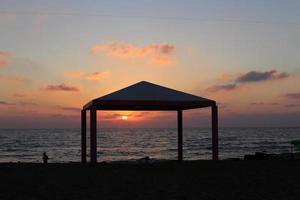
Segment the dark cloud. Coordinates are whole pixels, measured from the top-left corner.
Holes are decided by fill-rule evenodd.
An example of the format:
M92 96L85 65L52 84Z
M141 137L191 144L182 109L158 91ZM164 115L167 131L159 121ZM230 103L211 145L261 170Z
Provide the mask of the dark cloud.
M121 118L122 115L117 113L105 113L102 117L101 115L101 119L106 120L113 120Z
M257 102L253 102L249 104L252 105L268 105L275 106L280 104L275 102L271 103Z
M69 86L65 84L59 84L57 85L49 85L43 88L41 88L42 90L51 91L61 91L76 92L80 91L78 87L74 86Z
M223 85L217 85L210 87L206 89L208 92L212 92L225 91L229 91L234 90L238 88L238 85L236 84L227 84Z
M300 99L300 93L288 93L284 95L286 97L290 99Z
M246 73L239 76L236 80L237 83L257 82L271 80L277 80L287 78L289 75L287 73L283 72L280 73L275 70L271 70L269 71L262 72L256 71L251 71Z
M290 104L286 105L286 107L293 108L300 107L300 104Z
M260 72L258 71L250 71L240 75L236 78L230 81L229 83L221 85L217 85L207 88L206 91L211 92L225 91L229 91L233 90L238 89L240 85L246 83L257 82L273 80L278 80L283 79L289 77L289 74L288 74L284 72L279 72L275 70L271 70L269 71Z
M274 102L269 105L275 105L273 106L277 105L281 105L278 103Z
M0 105L7 105L8 103L4 101L0 101Z
M250 103L250 105L264 105L266 103L262 102L254 102Z

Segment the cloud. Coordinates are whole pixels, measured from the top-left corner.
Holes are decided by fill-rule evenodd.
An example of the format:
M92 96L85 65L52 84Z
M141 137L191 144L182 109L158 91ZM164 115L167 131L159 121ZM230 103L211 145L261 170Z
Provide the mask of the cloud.
M0 23L3 22L11 22L16 20L16 15L11 13L0 13Z
M166 43L156 44L152 44L141 47L139 47L129 43L119 42L111 42L113 43L100 44L94 45L90 50L92 54L104 53L109 56L113 57L126 58L143 58L148 59L151 63L165 65L172 64L175 62L175 58L171 56L175 52L176 48L175 45L168 44Z
M251 71L246 73L239 76L236 80L237 83L257 82L271 80L276 80L283 79L289 77L289 76L287 73L283 72L280 73L275 70L271 70L269 71L261 72L255 71Z
M67 111L77 112L81 111L81 109L76 107L60 107L60 109Z
M100 80L109 76L111 74L108 72L94 72L90 74L86 74L85 77L85 79L90 80Z
M293 108L300 107L300 104L290 104L286 105L286 107Z
M70 72L66 72L65 75L69 77L76 78L83 78L87 80L101 80L108 77L109 75L110 77L110 72L106 71L100 72L86 73L83 71L68 71Z
M8 65L11 59L11 57L9 53L2 51L0 51L0 68L5 67Z
M284 72L279 72L275 70L271 70L262 72L256 71L250 71L243 74L238 74L240 75L236 76L228 74L222 74L222 75L219 79L219 80L227 82L227 81L229 82L221 85L217 85L207 88L206 91L210 92L227 91L231 91L240 88L240 85L243 84L254 82L259 82L273 80L278 80L283 79L289 77L289 74L288 74Z
M105 113L102 117L101 115L101 119L106 120L115 120L119 119L124 115L122 115L118 113Z
M274 102L269 105L271 105L276 106L281 104Z
M262 102L254 102L250 103L250 105L264 105L266 103Z
M2 81L10 83L25 84L33 82L31 80L31 79L28 78L23 76L18 75L14 76L4 76L0 75L0 82Z
M26 94L19 93L15 93L11 96L18 98L21 98L26 97Z
M258 102L252 102L249 104L254 106L255 105L263 105L276 106L280 104L275 102L270 103Z
M0 56L9 56L9 53L2 51L0 51Z
M300 93L288 93L284 95L286 98L293 99L300 99Z
M74 92L78 92L80 91L78 87L74 86L70 86L63 83L62 84L54 85L49 85L43 88L41 88L42 90L49 91L59 91Z
M9 103L4 101L0 101L0 105L16 106L35 106L38 104L31 102L25 102L21 101L13 103Z
M207 88L206 91L211 92L226 91L230 91L234 90L238 88L238 85L236 84L225 84L223 85L217 85Z
M0 105L7 105L8 103L4 101L0 101Z

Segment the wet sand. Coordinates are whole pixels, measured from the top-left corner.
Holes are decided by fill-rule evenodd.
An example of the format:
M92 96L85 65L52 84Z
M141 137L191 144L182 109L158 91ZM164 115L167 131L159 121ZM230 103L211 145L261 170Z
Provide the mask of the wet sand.
M112 164L82 165L77 163L69 164L49 164L45 166L41 164L0 164L0 199L70 199L74 200L81 199L140 199L144 200L153 199L250 199L300 199L300 160L265 160L253 161L249 161L203 161L185 162L180 164L176 162L172 162L148 164Z

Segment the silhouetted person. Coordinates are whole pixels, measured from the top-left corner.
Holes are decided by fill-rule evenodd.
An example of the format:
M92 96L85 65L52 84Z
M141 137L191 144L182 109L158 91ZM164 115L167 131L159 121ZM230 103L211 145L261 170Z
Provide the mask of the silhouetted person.
M42 160L43 158L43 163L46 164L48 163L48 159L49 159L46 153L44 151L43 155Z

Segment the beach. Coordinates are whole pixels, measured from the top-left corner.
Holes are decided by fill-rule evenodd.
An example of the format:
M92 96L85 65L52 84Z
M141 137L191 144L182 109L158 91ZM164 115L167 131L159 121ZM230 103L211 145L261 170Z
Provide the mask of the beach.
M225 160L223 161L187 161L180 163L173 161L161 162L149 164L135 164L99 163L95 165L75 163L51 164L46 165L30 163L4 163L0 164L0 199L111 199L217 199L286 199L299 199L300 183L300 160L256 160L242 161Z

